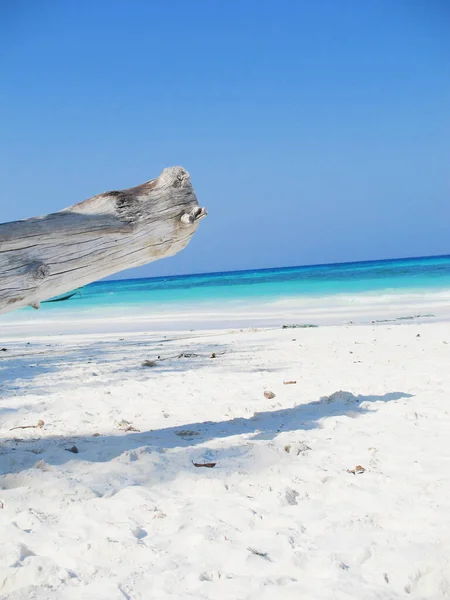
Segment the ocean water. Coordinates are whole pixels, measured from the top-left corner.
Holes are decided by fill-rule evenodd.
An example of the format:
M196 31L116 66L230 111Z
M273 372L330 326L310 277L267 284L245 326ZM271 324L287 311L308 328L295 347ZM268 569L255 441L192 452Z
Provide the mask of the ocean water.
M389 293L428 290L450 289L450 255L428 258L417 258L296 267L151 278L105 281L97 282L84 287L80 294L67 302L65 306L91 307L95 306L112 307L117 304L135 306L144 304L161 306L171 304L212 302L217 301L274 300L282 298L303 297L317 297L366 293ZM45 309L62 309L62 304L46 304Z
M140 321L142 330L150 324L163 323L164 327L171 326L224 326L267 325L300 318L325 323L342 323L354 318L363 322L387 315L393 317L427 311L434 308L450 307L450 256L430 257L269 269L166 277L101 281L86 286L75 296L67 301L43 303L40 312L30 308L0 316L0 329L13 322L27 323L29 327L46 324L52 327L57 323L68 325L71 321L76 331L75 321Z

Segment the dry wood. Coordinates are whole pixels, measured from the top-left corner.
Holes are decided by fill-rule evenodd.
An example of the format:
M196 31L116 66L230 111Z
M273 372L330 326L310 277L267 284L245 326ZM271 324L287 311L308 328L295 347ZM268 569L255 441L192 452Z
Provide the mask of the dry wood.
M190 181L189 173L181 167L165 168L158 178L129 189L103 193L59 212L40 217L0 225L0 314L28 305L38 308L41 301L64 293L125 269L140 266L155 260L173 255L186 247L199 222L206 214L206 210L200 207Z
M10 428L10 431L18 429L38 428L41 429L44 427L45 423L43 420L39 420L37 424L35 425L15 426L17 427Z

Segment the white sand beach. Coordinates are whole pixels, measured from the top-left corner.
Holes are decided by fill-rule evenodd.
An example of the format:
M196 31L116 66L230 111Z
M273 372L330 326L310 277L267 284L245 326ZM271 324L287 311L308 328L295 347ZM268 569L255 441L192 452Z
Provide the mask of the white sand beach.
M218 2L210 1L0 1L2 60L0 166L0 600L450 600L450 77L450 1L331 0Z
M2 334L0 402L0 599L39 600L259 599L393 599L409 597L434 600L450 597L450 369L450 323L421 321L290 329L280 328L136 333L122 321L123 333L57 335L44 329L27 332L10 324Z

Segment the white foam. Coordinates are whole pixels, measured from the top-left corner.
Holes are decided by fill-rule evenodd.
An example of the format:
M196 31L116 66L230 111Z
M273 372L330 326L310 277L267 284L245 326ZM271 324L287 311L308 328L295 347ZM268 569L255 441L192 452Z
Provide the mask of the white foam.
M69 303L57 310L23 311L0 316L0 331L3 339L25 335L34 336L44 330L53 335L75 333L116 332L158 330L176 330L197 328L258 327L278 326L288 322L327 325L343 324L350 322L362 324L383 320L392 320L408 318L425 318L429 320L446 320L450 318L450 290L438 290L421 293L413 292L365 293L319 297L283 297L266 300L253 299L248 301L210 302L193 303L189 302L161 306L131 305L93 308L82 310L73 309Z

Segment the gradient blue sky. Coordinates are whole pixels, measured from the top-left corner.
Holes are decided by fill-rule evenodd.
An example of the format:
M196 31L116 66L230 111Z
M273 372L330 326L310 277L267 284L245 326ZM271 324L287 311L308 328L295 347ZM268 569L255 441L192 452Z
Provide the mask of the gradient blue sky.
M4 0L0 4L0 127L0 221L9 221L54 211L103 191L128 187L154 177L166 166L181 165L189 169L200 203L210 210L188 248L175 257L127 272L123 276L146 276L450 253L450 4L445 0L297 0L235 0L217 2L213 0L76 0Z

